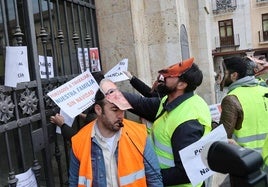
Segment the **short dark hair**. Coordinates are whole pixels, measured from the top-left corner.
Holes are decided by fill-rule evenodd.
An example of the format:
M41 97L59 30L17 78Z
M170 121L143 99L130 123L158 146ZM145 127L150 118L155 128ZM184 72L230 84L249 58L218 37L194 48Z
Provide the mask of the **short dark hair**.
M201 85L203 78L203 74L201 70L199 68L197 64L193 63L190 69L189 69L180 76L179 77L180 80L186 82L188 84L185 90L186 93L194 91L197 87Z
M93 109L96 104L97 104L101 106L103 109L104 105L104 100L105 96L99 88L95 95L95 102L93 106Z
M97 83L99 84L102 79L104 79L104 76L102 72L92 72L92 74Z
M230 73L232 73L237 72L238 74L238 79L240 79L246 76L247 76L247 64L243 59L242 57L232 57L224 59L224 61L223 61L226 68L229 72Z
M105 97L103 93L102 93L100 89L99 88L95 95L95 101L93 105L92 105L88 108L88 112L89 114L91 113L95 113L95 109L94 109L96 104L100 105L102 109L104 105L104 100L103 100Z

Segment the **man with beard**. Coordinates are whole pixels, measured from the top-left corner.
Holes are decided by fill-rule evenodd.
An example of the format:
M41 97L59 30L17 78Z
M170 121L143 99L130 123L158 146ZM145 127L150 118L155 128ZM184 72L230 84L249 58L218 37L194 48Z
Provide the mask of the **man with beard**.
M228 138L233 138L240 146L254 149L261 152L268 130L268 88L259 85L257 80L256 80L255 76L248 76L247 70L247 64L248 58L246 57L243 58L239 57L232 57L223 60L223 67L225 71L223 79L221 83L221 90L224 87L228 87L228 91L227 96L224 97L221 103L222 112L220 119L220 124L223 124L226 130Z
M124 111L131 107L113 82L107 79L103 79L100 83L100 88L97 92L95 98L94 110L97 116L97 119L83 127L77 134L72 137L72 148L70 156L69 183L69 187L80 186L92 186L96 187L125 186L138 187L142 186L155 187L163 187L159 165L150 139L147 135L146 127L133 121L124 119Z
M139 114L145 118L147 117L154 122L151 130L151 134L161 170L164 186L192 186L184 168L179 153L179 151L197 141L211 130L211 117L208 105L201 97L194 93L195 89L202 83L203 75L201 71L195 63L193 58L191 58L175 64L165 69L159 71L157 90L161 95L165 95L160 102L158 98L151 98L141 97L125 93L124 95L130 103L134 109L139 110ZM202 187L203 184L197 185Z

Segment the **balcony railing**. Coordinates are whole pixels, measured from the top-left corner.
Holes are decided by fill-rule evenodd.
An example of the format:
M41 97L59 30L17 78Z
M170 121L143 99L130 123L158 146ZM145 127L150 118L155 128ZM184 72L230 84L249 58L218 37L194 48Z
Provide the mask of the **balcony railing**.
M256 0L257 3L263 3L268 2L268 0Z
M240 39L239 34L235 34L233 37L225 38L221 38L218 36L215 37L215 47L218 48L234 47L236 47L240 46Z
M233 12L235 11L237 7L237 3L236 0L230 0L226 1L220 0L212 0L212 8L213 14L220 14L229 12Z
M268 4L268 0L256 0L256 5L259 6L267 6Z
M266 31L260 30L259 32L258 30L259 42L260 43L268 43L268 31Z

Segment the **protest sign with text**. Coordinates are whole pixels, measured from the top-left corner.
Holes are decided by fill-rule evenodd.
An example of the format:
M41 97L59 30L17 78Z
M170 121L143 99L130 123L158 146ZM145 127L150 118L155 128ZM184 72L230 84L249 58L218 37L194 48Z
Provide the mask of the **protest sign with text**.
M72 118L73 118L84 111L94 103L94 98L97 91L99 87L96 81L90 72L88 70L76 77L52 91L47 94L66 114Z
M196 142L190 145L179 151L180 157L181 155L181 160L192 185L195 186L202 182L215 173L215 172L209 169L203 162L201 158L201 152L205 145L212 142L219 141L223 141L227 142L227 135L223 125L220 125L208 134Z
M114 82L118 82L130 79L122 72L129 70L128 69L128 59L124 59L121 61L115 66L104 75L105 78L109 79Z

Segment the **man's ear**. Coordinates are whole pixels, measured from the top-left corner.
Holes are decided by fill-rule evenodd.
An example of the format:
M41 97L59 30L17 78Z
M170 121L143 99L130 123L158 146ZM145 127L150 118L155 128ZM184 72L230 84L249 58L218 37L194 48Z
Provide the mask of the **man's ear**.
M186 82L180 81L179 81L177 85L177 88L181 89L185 89L186 88L188 84Z
M233 81L233 82L237 80L239 75L237 72L233 72L230 76L232 81Z
M259 71L258 67L256 68L253 69L253 70L255 74Z
M95 112L98 116L102 114L102 109L100 105L96 104L94 107Z

